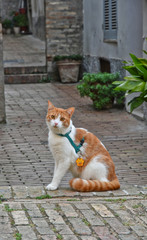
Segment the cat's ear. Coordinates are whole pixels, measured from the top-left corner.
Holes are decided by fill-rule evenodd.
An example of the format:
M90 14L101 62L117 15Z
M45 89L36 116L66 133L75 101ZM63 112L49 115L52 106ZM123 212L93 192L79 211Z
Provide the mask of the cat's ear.
M54 109L54 105L48 100L48 110L50 110Z
M73 107L66 109L66 112L69 114L70 118L73 114L75 110L75 108Z

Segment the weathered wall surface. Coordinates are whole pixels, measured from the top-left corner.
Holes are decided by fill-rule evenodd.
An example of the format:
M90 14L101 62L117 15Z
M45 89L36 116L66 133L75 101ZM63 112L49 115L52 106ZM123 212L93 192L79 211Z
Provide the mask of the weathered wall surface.
M4 77L3 62L3 51L2 36L2 26L0 23L0 123L5 122L5 104L4 89Z
M30 27L32 27L31 31L32 29L32 35L33 33L34 37L37 37L41 39L41 40L45 40L45 11L44 0L31 0L32 14L32 26Z
M117 42L104 42L103 23L103 0L94 0L88 1L90 0L84 0L84 56L90 56L92 62L92 58L98 57L98 58L102 57L108 59L118 59L123 60L121 59L129 60L129 52L133 53L141 57L142 55L142 25L143 27L142 18L142 1L138 0L123 0L125 1L117 0L118 6L118 25L117 38Z
M67 0L46 0L46 28L47 50L48 68L48 72L53 72L52 60L55 55L63 55L82 54L83 44L82 38L83 36L83 30L82 32L83 24L83 3L82 5L83 0L73 0L75 1Z
M2 0L1 3L1 10L2 8L1 14L2 20L6 18L10 19L13 18L9 15L14 11L18 11L19 9L19 0L15 0L9 1L11 0Z

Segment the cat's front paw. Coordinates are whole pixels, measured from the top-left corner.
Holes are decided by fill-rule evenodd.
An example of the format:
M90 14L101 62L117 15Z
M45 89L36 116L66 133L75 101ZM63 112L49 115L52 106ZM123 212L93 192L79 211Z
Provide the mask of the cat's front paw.
M52 190L52 191L57 189L57 186L53 185L54 184L50 184L46 186L47 191L48 190Z

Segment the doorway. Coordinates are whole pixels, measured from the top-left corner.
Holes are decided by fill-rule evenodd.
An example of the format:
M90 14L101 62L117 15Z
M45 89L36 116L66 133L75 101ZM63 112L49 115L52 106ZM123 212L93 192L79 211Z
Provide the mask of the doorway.
M45 1L39 0L34 1L28 0L20 1L18 0L16 7L16 11L21 9L21 11L24 6L28 19L28 29L27 33L15 35L12 30L10 35L3 34L3 57L4 67L5 79L5 83L22 83L41 82L47 78L47 74L46 51L45 27ZM38 25L38 29L40 29L37 22L41 23L41 31L36 30ZM24 5L20 5L23 1ZM7 3L11 5L10 1ZM8 0L1 0L6 1Z

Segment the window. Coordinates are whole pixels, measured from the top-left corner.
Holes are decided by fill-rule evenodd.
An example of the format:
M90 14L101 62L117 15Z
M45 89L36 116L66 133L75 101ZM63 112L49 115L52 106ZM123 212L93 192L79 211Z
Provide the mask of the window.
M104 0L104 40L116 40L117 38L117 0Z
M102 72L106 72L111 73L110 62L109 60L104 58L100 58L99 61L100 59L100 71Z

